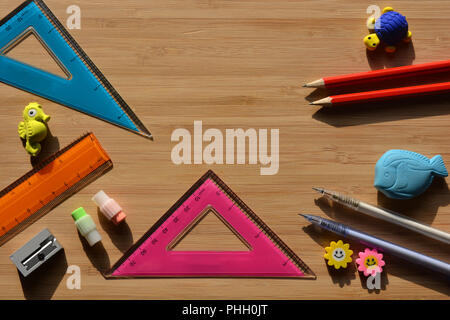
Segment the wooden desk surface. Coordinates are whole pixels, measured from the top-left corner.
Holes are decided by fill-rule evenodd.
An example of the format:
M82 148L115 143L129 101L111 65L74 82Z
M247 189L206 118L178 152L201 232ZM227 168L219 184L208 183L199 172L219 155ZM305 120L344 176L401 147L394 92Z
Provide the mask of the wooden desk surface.
M449 247L394 226L338 207L331 207L310 189L314 186L321 186L351 194L365 201L397 210L440 229L450 231L449 191L446 179L436 180L428 192L412 201L389 201L373 188L374 165L383 152L393 148L409 149L430 156L441 154L450 167L449 110L448 98L435 98L353 107L340 110L323 110L309 106L307 100L324 94L301 88L301 84L322 77L389 66L448 59L450 6L447 1L394 1L378 3L381 7L388 4L407 16L413 35L413 45L401 48L394 58L367 56L361 40L368 33L365 26L367 1L210 0L152 1L128 0L97 1L47 0L47 4L63 23L67 20L66 8L73 3L82 9L82 29L70 32L155 136L153 142L103 122L5 85L0 85L0 149L0 185L4 187L28 171L32 165L16 134L23 107L31 101L39 101L50 116L51 148L63 147L85 132L93 131L114 161L114 169L66 201L0 248L0 298L109 299L369 299L449 299L448 284L434 275L388 256L382 291L372 293L362 287L366 282L353 270L329 273L323 258L324 248L335 236L317 231L296 215L301 212L330 216L357 228L449 262ZM212 169L317 273L317 280L256 279L156 279L107 281L98 270L108 268L208 169ZM171 160L171 133L178 128L193 130L194 119L203 121L203 128L280 129L280 169L277 175L260 176L259 165L174 165ZM30 282L22 282L8 256L46 226L56 235L65 249L65 255L49 267L45 275ZM90 198L101 188L117 200L128 214L127 225L117 229L100 219ZM82 205L94 218L104 239L103 245L95 249L84 248L69 214ZM213 238L216 244L233 245L225 231L215 231L213 223L207 221L185 245L201 248ZM81 267L81 290L67 290L65 270L70 264ZM7 0L0 3L0 16L4 16L20 4L19 0ZM29 57L37 59L36 51L28 51Z

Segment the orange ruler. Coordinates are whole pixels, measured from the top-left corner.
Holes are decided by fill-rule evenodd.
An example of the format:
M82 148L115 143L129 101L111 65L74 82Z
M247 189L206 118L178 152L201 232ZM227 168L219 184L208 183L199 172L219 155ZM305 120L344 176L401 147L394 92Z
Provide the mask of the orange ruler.
M36 167L0 192L0 246L28 225L32 223L103 174L111 169L113 165L111 160L98 141L92 133L88 133L40 163Z

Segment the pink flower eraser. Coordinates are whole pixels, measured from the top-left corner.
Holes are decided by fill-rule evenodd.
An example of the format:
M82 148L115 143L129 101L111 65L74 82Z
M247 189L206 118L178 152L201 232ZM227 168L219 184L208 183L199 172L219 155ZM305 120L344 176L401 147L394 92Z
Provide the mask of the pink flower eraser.
M378 253L376 249L371 250L366 248L364 252L359 252L359 258L355 259L358 266L358 270L364 272L364 276L374 276L378 273L381 273L383 269L382 268L385 264L382 253Z

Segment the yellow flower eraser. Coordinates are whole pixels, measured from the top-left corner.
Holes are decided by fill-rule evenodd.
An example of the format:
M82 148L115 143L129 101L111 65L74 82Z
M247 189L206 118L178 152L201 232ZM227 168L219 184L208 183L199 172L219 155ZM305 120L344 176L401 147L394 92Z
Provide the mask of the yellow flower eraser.
M350 245L346 243L344 244L342 240L338 240L337 242L333 241L330 244L330 246L325 248L326 252L323 257L328 261L328 266L334 266L335 269L343 268L347 268L347 264L352 262L352 257L353 251L349 249Z

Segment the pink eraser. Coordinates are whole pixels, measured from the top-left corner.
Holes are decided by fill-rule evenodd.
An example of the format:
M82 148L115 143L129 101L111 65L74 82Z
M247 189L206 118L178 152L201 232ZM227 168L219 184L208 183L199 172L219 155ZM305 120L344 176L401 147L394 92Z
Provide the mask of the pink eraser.
M119 204L114 200L107 196L105 192L101 190L91 199L96 203L100 210L108 220L110 220L116 225L125 220L126 216Z
M382 267L386 264L383 259L383 255L380 253L378 253L376 249L371 250L367 247L364 252L359 252L359 258L355 260L358 266L358 270L363 272L365 276L374 276L378 273L382 273L383 269Z
M112 218L111 221L113 221L113 223L117 225L124 220L125 220L126 216L126 214L122 211L121 211Z

